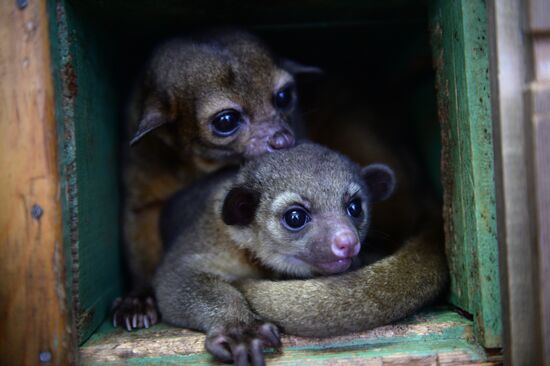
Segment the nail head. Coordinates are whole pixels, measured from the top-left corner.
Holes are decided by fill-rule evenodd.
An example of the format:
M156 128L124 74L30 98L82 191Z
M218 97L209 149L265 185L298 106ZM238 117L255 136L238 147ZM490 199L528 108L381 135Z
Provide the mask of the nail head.
M47 363L51 362L52 358L52 356L51 352L46 351L39 353L39 359L41 363Z
M32 207L31 211L31 215L34 219L39 220L43 214L43 210L39 205L36 204Z
M28 3L28 0L16 0L17 7L21 10L27 7Z

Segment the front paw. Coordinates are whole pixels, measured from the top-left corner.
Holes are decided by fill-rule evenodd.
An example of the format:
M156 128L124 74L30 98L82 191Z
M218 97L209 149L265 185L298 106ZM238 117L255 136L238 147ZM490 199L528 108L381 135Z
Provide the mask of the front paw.
M233 362L238 366L246 366L248 365L261 366L265 365L263 350L265 348L274 348L278 349L281 347L280 334L278 329L274 324L259 321L250 326L235 325L216 328L209 333L206 339L205 346L208 351L217 358L226 362Z
M112 309L112 318L114 327L121 326L130 331L141 328L148 328L159 321L159 315L154 297L149 295L137 296L128 295L122 298L118 298L113 302Z

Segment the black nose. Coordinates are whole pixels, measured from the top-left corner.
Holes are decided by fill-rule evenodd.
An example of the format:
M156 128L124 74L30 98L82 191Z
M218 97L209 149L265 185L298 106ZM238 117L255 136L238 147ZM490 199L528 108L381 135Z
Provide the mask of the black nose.
M283 130L276 132L269 140L269 145L274 149L283 149L288 148L293 146L295 142L294 136L289 131L285 130Z

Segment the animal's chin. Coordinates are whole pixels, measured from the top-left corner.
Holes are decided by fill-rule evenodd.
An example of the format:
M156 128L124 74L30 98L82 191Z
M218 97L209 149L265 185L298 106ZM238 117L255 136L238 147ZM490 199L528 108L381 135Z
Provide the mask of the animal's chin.
M336 274L341 273L349 269L352 263L352 258L348 258L340 259L328 262L321 262L311 263L297 257L293 256L289 258L289 263L297 267L308 268L310 269L313 268L315 272L325 275Z
M305 261L296 256L292 255L284 254L272 254L268 262L270 267L276 271L292 277L304 278L310 277L314 274L313 267Z
M352 258L345 258L329 262L317 263L314 266L323 274L335 274L343 272L350 268L352 262Z
M250 148L245 151L244 155L245 159L249 159L257 157L262 155L268 153L275 151L275 150L271 148L266 144L265 146L258 146L254 148Z
M244 153L244 158L248 159L260 156L266 153L270 153L278 151L285 150L294 146L296 144L293 142L287 146L283 147L277 148L272 147L267 141L262 141L260 142L253 142L249 143L245 152Z
M234 151L229 148L205 148L201 146L195 146L193 155L193 159L196 164L200 166L211 166L218 167L231 164L239 163L242 159L242 155L238 152Z

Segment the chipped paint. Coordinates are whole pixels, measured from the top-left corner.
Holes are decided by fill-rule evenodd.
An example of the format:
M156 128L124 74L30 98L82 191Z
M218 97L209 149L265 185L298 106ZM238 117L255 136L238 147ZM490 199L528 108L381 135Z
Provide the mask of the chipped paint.
M105 33L95 32L70 3L64 0L53 0L48 2L50 19L54 19L50 32L56 89L56 117L60 152L59 160L61 179L61 197L63 208L63 249L65 253L67 273L66 284L72 309L74 333L83 341L98 327L107 315L111 300L119 294L122 280L119 271L118 176L117 156L118 146L116 111L118 107L112 86L108 84L109 77L98 77L106 75L103 55L105 42L98 37L107 37Z
M474 330L478 339L487 347L499 347L502 334L498 261L498 245L496 237L494 166L490 94L489 96L487 22L485 4L483 0L450 2L437 0L433 3L432 42L438 100L438 116L441 124L443 149L441 162L444 191L444 210L446 247L451 277L450 302L474 315Z
M488 360L484 351L472 342L472 322L454 312L444 309L439 309L421 313L398 323L377 328L370 331L329 338L308 338L289 336L283 336L283 353L267 352L267 363L271 365L286 364L330 365L345 364L367 365L388 362L400 364L407 364L414 361L439 360L440 365L455 362L479 362ZM129 333L105 323L100 330L82 347L81 352L84 365L93 365L170 364L213 364L211 357L203 351L205 336L201 333L172 327L162 324L145 330Z

